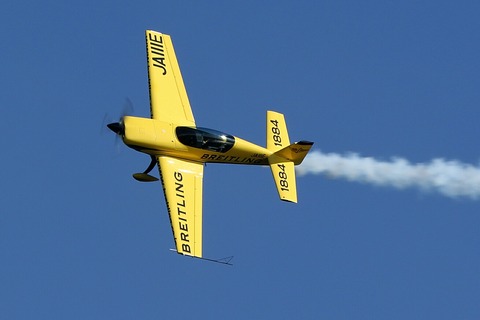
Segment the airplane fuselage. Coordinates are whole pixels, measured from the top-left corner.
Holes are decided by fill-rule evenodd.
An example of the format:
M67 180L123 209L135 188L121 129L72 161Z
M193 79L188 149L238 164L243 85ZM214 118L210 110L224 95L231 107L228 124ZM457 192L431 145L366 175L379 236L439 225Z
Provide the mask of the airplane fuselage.
M203 163L221 163L255 165L268 165L268 157L273 153L265 148L237 137L211 129L191 126L184 126L147 118L133 117L128 116L123 118L122 124L124 128L123 140L126 145L138 151L154 156L170 156Z

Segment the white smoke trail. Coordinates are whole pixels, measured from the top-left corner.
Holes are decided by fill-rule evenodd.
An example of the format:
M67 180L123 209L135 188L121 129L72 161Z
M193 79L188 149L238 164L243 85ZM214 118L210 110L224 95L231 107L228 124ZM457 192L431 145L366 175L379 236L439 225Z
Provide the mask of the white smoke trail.
M314 151L308 155L304 161L296 170L299 175L316 174L323 174L337 178L343 178L347 180L373 184L380 186L391 186L401 189L409 187L416 187L422 190L435 191L449 197L468 197L474 199L480 198L480 167L449 160L435 159L428 163L412 164L403 158L393 158L391 162L380 161L370 157L361 157L357 154L340 155L333 153L324 154L319 151Z

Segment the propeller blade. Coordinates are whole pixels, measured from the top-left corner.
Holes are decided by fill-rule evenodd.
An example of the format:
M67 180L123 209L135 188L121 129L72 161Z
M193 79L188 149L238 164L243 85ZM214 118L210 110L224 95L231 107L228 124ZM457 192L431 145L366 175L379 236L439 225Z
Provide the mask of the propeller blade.
M134 106L131 100L127 97L126 99L125 97L125 102L123 107L121 117L132 115L134 112Z
M123 124L123 117L132 115L134 111L134 107L132 102L127 96L123 105L123 106L117 122L111 122L115 120L106 113L103 118L102 125L102 133L105 132L106 128L107 127L116 134L115 143L115 147L118 154L120 150L119 143L120 138L125 135L125 128Z

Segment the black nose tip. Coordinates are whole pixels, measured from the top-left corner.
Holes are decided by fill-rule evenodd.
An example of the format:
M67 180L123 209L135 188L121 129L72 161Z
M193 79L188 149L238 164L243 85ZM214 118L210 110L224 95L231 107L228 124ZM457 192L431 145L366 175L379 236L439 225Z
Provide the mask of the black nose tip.
M107 125L108 128L117 134L122 135L124 134L123 126L118 122L114 123L111 123Z

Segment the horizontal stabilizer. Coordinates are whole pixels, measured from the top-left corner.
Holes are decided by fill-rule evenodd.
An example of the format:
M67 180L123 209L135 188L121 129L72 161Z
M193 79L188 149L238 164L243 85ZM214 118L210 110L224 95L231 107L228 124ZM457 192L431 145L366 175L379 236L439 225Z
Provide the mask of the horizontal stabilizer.
M286 146L290 145L289 137L285 119L283 114L273 111L267 111L267 117L266 146L269 151L275 152L285 147Z
M297 201L296 180L294 167L294 163L291 161L286 161L279 157L274 154L268 158L273 177L278 191L279 196L281 200L296 203Z

